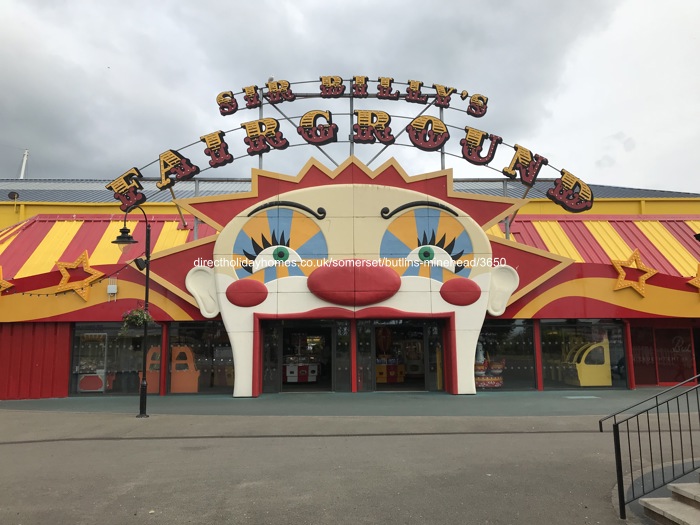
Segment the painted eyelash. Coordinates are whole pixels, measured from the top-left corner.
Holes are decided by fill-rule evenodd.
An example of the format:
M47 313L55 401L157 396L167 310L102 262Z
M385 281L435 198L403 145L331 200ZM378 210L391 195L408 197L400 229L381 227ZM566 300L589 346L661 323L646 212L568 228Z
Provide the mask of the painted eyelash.
M256 258L263 250L272 246L283 246L290 247L290 240L288 237L285 241L285 233L283 232L278 240L274 230L269 241L264 234L261 237L261 243L259 244L251 237L250 239L254 250L254 254L252 254L243 249L243 253L249 260L254 261ZM242 267L250 273L252 273L252 267L245 265Z
M441 239L436 242L436 232L433 230L430 238L428 238L426 232L423 232L422 240L419 236L417 240L419 246L428 245L435 246L441 248L450 255L453 260L457 260L462 256L464 252L463 250L458 253L454 254L452 252L457 238L446 244L446 235L443 235Z

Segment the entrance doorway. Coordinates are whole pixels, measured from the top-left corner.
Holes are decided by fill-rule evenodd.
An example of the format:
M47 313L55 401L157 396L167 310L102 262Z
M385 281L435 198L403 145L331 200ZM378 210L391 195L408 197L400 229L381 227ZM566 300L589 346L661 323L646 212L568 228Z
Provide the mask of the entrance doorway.
M261 323L262 343L263 393L286 392L337 391L351 391L350 346L349 320L269 320Z
M357 365L358 391L444 391L444 366L442 320L409 320L362 320L357 323L358 340Z

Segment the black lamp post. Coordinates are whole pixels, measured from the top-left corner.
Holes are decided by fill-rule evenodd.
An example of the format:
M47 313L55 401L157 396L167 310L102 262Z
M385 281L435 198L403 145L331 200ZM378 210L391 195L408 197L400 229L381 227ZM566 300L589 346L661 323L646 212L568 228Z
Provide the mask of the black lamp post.
M134 209L138 209L143 213L146 226L145 247L145 257L133 260L140 271L145 270L145 285L144 308L145 313L148 314L149 304L150 259L150 225L145 212L139 205L126 211L124 218L124 224L120 231L119 235L112 243L117 244L122 249L127 246L138 242L131 236L129 228L126 225L126 220L128 213ZM142 352L142 377L140 385L140 410L137 418L145 418L149 417L146 411L147 399L147 353L146 349L148 334L148 321L144 322L143 341L141 346Z

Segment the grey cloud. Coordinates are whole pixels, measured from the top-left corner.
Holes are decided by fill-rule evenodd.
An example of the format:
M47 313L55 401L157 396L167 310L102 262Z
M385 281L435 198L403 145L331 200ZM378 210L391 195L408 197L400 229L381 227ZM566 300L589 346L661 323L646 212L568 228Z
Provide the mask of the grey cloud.
M142 166L156 159L161 151L197 142L201 134L229 125L218 114L213 100L219 91L264 83L270 74L292 81L313 80L324 74L390 76L402 82L412 79L445 84L489 96L489 113L475 125L503 136L512 142L542 125L547 115L547 101L563 87L562 75L568 55L579 40L602 30L615 8L614 2L562 3L558 1L464 2L425 4L405 2L283 2L268 0L252 4L204 0L196 2L29 2L16 0L3 2L0 13L13 29L0 33L0 61L5 65L0 84L0 143L13 147L0 147L0 178L15 176L21 159L21 147L30 147L29 177L113 178L133 166ZM245 173L241 166L256 165L257 159L237 162L228 177ZM317 155L312 151L290 150L290 158ZM289 163L271 155L270 163L284 170ZM628 152L634 141L623 143Z

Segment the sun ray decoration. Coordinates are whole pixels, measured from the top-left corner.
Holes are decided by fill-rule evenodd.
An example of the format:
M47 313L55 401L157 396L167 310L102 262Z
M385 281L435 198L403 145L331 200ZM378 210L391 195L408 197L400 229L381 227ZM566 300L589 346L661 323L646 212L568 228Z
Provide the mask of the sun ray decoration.
M618 273L618 278L614 287L614 292L629 287L632 288L643 297L645 297L645 282L659 271L647 266L641 261L639 249L635 249L631 256L626 261L616 260L610 260ZM645 273L636 280L628 280L624 268L636 269Z
M1 293L10 288L14 286L13 284L3 279L2 271L2 267L0 265L0 293Z
M688 284L697 288L698 288L698 292L700 292L700 264L698 264L698 268L697 269L696 274L692 279L688 280ZM0 276L1 278L1 273Z
M57 292L72 290L76 292L84 301L88 301L90 288L92 283L102 278L105 274L90 267L87 250L85 250L73 263L61 262L56 262L57 266L62 276L61 280L57 287ZM83 271L90 276L80 281L70 281L70 274L69 270L78 268L81 267Z

